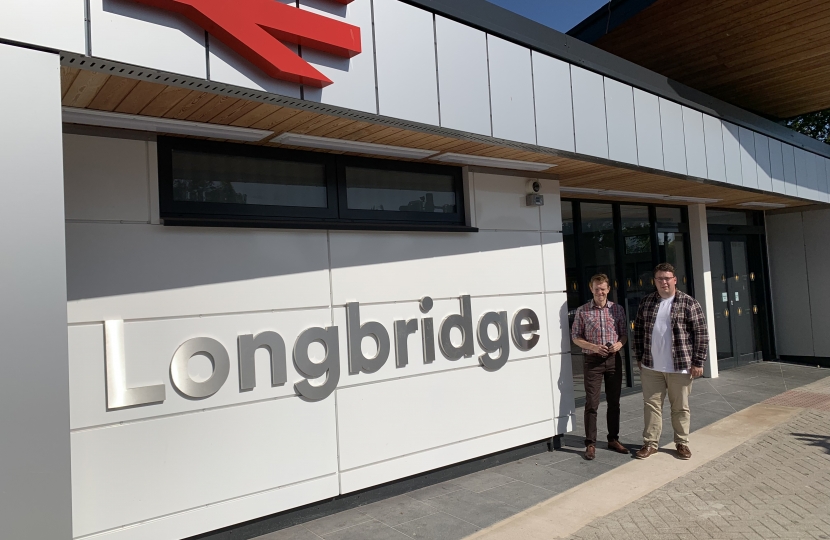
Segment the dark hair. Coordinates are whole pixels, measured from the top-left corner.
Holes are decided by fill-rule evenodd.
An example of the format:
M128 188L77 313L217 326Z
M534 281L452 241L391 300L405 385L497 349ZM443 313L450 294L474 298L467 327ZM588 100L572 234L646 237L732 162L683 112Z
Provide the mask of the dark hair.
M589 284L589 288L592 290L594 283L606 283L610 290L611 286L608 276L600 273L595 275L590 279Z
M676 277L676 275L674 266L669 263L660 263L655 267L654 272L654 276L659 272L669 272Z

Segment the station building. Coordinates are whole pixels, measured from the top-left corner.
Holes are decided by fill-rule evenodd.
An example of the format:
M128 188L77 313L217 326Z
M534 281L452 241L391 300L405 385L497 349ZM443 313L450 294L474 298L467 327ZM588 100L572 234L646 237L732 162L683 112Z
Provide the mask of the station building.
M611 275L614 297L633 319L640 298L652 291L651 270L659 261L675 264L681 287L702 302L712 331L707 375L748 362L788 359L821 363L830 357L830 321L820 308L829 295L821 283L829 263L822 236L830 224L830 147L758 114L577 39L478 0L48 0L38 3L10 0L0 18L0 240L1 484L0 537L9 538L132 540L186 538L384 485L536 441L551 440L571 430L580 391L581 360L569 340L569 314L589 297L586 281L597 271ZM637 374L626 351L627 385L636 385Z

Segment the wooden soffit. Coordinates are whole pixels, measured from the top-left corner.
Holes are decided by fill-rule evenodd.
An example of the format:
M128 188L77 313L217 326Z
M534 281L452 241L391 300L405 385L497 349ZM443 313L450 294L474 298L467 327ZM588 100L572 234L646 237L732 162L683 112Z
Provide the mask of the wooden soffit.
M782 119L830 108L830 2L822 0L658 0L592 43L602 49L718 98L764 116Z
M794 198L736 189L675 176L648 172L636 167L626 167L561 155L557 152L510 147L509 143L487 138L488 142L467 139L461 134L454 136L441 135L415 129L404 129L371 121L357 120L341 115L316 112L314 108L305 109L279 105L178 85L171 85L101 72L64 66L61 70L63 106L146 116L267 130L273 133L252 144L265 146L286 147L269 142L273 137L286 132L390 145L550 164L551 168L542 175L554 174L562 186L704 198L720 200L709 206L741 208L741 203L752 202L780 204L792 207L813 203ZM617 195L610 196L580 194L579 198L598 198L641 203L654 201ZM516 170L515 176L534 176Z

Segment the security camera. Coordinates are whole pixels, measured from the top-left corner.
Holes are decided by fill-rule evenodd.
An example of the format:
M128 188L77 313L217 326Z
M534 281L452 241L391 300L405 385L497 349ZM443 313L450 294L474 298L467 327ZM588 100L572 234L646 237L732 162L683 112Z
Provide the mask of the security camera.
M526 185L526 189L527 193L532 195L540 193L541 189L541 184L539 180L534 180L532 179L527 181Z

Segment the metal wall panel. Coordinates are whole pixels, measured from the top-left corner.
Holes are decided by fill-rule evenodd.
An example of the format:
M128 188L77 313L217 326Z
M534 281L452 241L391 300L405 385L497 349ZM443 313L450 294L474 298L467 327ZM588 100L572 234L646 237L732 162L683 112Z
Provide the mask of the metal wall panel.
M331 80L333 84L321 89L306 86L302 89L304 99L366 112L377 113L377 105L374 52L374 40L372 34L372 0L355 0L346 6L327 0L299 0L300 8L354 25L361 29L361 37L362 53L349 59L343 58L308 48L303 48L301 56Z
M682 108L688 174L700 178L708 178L707 159L703 120L703 114L687 107Z
M809 153L808 156L808 173L810 176L810 183L812 192L811 199L815 201L824 201L823 193L821 191L823 180L822 178L824 174L823 158L817 154Z
M437 57L439 77L439 90L442 126L484 135L492 135L487 52L487 38L485 33L437 15L435 22L436 28Z
M824 157L825 173L825 181L823 185L822 192L824 194L826 202L830 202L830 159Z
M85 18L85 0L43 0L36 2L29 0L4 0L0 20L0 38L57 50L86 54Z
M530 50L497 37L487 35L490 83L490 96L492 115L493 137L532 144L536 144L535 118L533 94L533 79Z
M755 156L755 141L754 132L740 126L739 131L740 152L743 187L758 188L758 183L757 162Z
M608 135L608 145L609 159L631 164L638 165L635 119L633 96L633 89L629 86L609 78L604 78L606 112Z
M804 321L804 315L799 316L803 323L812 325L813 331L813 348L815 356L826 358L830 356L830 311L823 308L830 303L830 288L827 287L828 269L830 269L830 250L827 245L827 235L830 230L830 210L822 210L803 212L804 247L806 254L807 275L809 280L810 316L810 321ZM823 161L824 157L818 157Z
M724 150L723 135L723 126L721 121L717 118L704 114L703 119L707 169L708 178L715 181L726 182L726 174Z
M743 178L741 160L740 130L738 126L724 121L722 134L723 136L725 163L727 183L740 186L743 186Z
M815 161L813 159L813 154L799 148L795 149L797 179L798 187L798 197L812 200L816 197L816 193L818 185L816 173Z
M773 193L784 194L786 191L783 151L783 147L781 142L775 139L769 139L770 163L772 189Z
M798 196L797 179L797 175L795 159L795 148L791 145L783 143L782 148L784 170L785 188L785 194L789 196Z
M127 0L89 0L91 24L91 52L93 56L205 79L207 75L206 48L206 36L205 31L182 16Z
M781 355L804 356L814 356L810 303L810 283L807 270L804 229L802 212L766 216L766 228L769 257L773 311L774 315L777 351Z
M671 172L682 174L687 174L687 163L685 147L685 137L684 133L682 109L679 104L660 98L660 109L661 127L665 170Z
M541 146L574 152L575 148L573 110L571 87L570 65L554 58L533 51L532 55L537 134L537 143Z
M757 173L758 189L766 191L772 191L772 174L771 167L770 144L770 138L755 132L755 154L757 165Z
M71 535L71 506L66 297L66 265L60 93L60 60L58 55L0 43L0 71L4 79L0 87L0 232L0 362L3 366L0 381L0 483L3 491L0 507L0 539L69 539Z
M663 170L664 166L662 139L660 116L659 99L651 94L635 88L634 95L635 112L638 159L640 166Z
M379 114L439 126L438 92L433 14L396 0L373 0L379 110Z
M572 87L575 129L576 153L603 158L608 158L608 145L603 78L603 76L576 66L571 66Z

